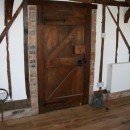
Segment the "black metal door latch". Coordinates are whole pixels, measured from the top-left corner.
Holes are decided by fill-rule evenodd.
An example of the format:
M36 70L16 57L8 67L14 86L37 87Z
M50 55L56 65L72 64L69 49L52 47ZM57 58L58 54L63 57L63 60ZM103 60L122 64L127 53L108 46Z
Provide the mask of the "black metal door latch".
M87 63L86 59L84 58L79 60L78 59L77 64L79 66L81 66Z

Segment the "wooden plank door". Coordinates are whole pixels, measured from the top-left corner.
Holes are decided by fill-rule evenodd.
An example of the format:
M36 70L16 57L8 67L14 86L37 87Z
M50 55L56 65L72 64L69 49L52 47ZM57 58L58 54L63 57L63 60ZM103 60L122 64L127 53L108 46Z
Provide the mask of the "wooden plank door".
M51 4L48 2L38 8L39 12L38 19L38 76L39 104L40 112L43 112L62 108L75 106L83 104L83 100L87 102L88 98L89 76L89 71L86 70L89 69L90 53L90 43L86 49L85 41L86 13L87 13L86 8L82 8L76 7L72 4L59 4L55 3ZM87 31L91 33L91 29ZM92 38L90 36L88 39Z

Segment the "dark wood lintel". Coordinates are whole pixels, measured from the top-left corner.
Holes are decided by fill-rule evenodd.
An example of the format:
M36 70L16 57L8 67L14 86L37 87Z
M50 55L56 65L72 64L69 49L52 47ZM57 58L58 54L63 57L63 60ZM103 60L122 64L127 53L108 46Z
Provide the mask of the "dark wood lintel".
M29 0L28 4L31 5L37 5L46 3L50 3L61 4L61 6L67 4L65 5L71 6L71 5L76 7L79 8L81 7L82 8L92 7L92 9L97 9L97 5L96 4L88 3L79 3L75 2L63 1L59 1L45 0L36 0L38 1L34 0Z

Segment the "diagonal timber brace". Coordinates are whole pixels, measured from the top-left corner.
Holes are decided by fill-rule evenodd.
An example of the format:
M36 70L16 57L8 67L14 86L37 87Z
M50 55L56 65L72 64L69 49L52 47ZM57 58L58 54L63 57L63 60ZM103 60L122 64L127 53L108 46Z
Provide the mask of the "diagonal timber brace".
M6 16L5 19L5 24L6 26L3 31L0 35L0 44L1 44L3 40L7 35L7 42L8 40L8 32L10 28L21 11L23 8L23 12L24 16L23 15L24 23L24 53L25 69L25 75L26 89L26 93L28 100L30 97L29 82L29 78L28 63L28 26L27 22L28 24L27 10L28 0L23 0L23 1L20 5L12 17L12 13L11 12L10 16ZM11 4L10 2L11 5L9 5L13 7L13 1L15 0L10 0ZM10 1L8 0L4 2L8 2L7 1L9 2ZM9 20L11 21L8 21Z
M129 62L130 60L130 46L128 42L121 29L119 25L118 24L118 23L114 17L111 11L107 5L107 8L112 18L118 29L120 33L125 44L129 52Z
M21 11L23 7L23 1L16 11L12 18L8 23L4 29L0 36L0 45L1 43L2 42L4 38L7 34L10 28L19 14Z
M130 16L130 7L125 14L124 19L124 23L128 23Z

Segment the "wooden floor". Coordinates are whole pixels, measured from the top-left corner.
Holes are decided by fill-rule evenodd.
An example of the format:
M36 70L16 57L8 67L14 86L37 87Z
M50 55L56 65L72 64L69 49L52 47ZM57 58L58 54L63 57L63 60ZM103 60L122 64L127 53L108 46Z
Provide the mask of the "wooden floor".
M119 102L114 101L112 105L109 106L110 109L107 113L106 109L95 109L88 105L84 106L78 107L55 111L51 112L36 116L19 119L7 121L5 122L6 126L7 127L1 128L0 129L1 130L47 130L130 130L130 98L126 99L128 100L122 101L117 101Z

